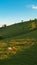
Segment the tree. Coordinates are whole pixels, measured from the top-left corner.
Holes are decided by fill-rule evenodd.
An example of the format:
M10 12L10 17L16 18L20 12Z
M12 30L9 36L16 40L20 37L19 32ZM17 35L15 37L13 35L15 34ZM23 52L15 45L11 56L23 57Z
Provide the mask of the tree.
M0 40L4 39L3 38L1 34L0 36Z
M34 20L35 21L37 21L36 17Z
M36 23L35 22L31 22L30 30L31 29L35 29L36 27Z
M35 22L32 22L32 29L36 28L36 26Z
M24 22L22 19L21 22Z
M1 27L7 27L7 25L5 24Z

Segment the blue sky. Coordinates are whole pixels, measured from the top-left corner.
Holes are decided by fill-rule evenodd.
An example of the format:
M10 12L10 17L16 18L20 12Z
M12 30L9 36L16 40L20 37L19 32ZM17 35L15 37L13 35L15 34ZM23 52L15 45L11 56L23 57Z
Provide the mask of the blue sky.
M37 18L37 0L0 0L0 26L4 24L11 25L11 24L21 22L21 20L25 20L23 21L27 20Z

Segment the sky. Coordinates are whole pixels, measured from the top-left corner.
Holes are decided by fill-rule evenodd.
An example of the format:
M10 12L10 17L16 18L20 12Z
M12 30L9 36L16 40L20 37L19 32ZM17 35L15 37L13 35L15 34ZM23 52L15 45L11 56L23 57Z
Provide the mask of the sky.
M0 0L0 26L1 26L5 24L10 25L16 23L21 22L21 20L25 20L24 21L32 19L37 18L37 0Z

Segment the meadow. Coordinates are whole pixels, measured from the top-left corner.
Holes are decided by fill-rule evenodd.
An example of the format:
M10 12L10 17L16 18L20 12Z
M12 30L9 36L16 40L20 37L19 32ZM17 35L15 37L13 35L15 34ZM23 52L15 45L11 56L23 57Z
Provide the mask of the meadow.
M37 20L29 20L31 21L23 22L9 26L4 27L0 28L0 65L37 65L37 27L36 23L37 25ZM35 22L35 23L34 24L34 22ZM3 31L3 32L2 33L2 31Z

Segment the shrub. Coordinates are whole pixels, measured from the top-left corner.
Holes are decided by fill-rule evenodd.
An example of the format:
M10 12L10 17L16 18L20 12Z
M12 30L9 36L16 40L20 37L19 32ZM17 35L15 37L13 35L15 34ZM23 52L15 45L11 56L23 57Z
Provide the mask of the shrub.
M0 34L0 40L3 39L3 38Z
M7 25L5 24L1 27L7 27Z

